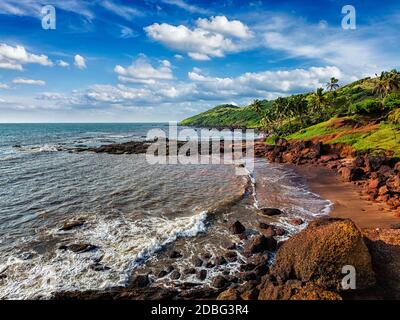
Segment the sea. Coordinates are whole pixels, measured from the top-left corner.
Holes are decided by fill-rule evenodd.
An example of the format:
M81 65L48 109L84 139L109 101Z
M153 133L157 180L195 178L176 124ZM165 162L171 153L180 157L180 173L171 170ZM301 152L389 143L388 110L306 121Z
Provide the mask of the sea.
M149 164L144 154L116 155L72 151L76 148L90 147L145 139L150 129L160 129L168 133L168 123L144 123L92 124L0 124L0 299L51 299L55 293L68 291L103 290L118 286L126 286L135 274L149 273L153 285L174 286L187 282L208 286L215 275L224 272L235 273L246 258L238 251L239 260L224 265L209 268L206 279L200 280L193 274L184 272L197 257L207 254L213 257L223 254L231 243L241 244L240 240L229 231L229 225L238 220L249 230L256 232L258 224L267 220L259 214L260 207L274 207L285 211L282 216L269 218L267 222L285 228L288 233L280 241L301 230L306 224L296 227L289 223L290 218L299 217L306 222L330 212L331 202L310 191L304 179L283 165L269 163L263 159L243 159L243 164L254 160L254 169L244 176L237 175L233 164ZM172 279L169 275L159 278L155 275L169 265L182 272L179 279ZM96 249L80 253L61 249L72 244L90 244ZM82 226L66 231L61 230L63 223L77 219L86 221ZM172 249L183 255L177 259L170 256Z

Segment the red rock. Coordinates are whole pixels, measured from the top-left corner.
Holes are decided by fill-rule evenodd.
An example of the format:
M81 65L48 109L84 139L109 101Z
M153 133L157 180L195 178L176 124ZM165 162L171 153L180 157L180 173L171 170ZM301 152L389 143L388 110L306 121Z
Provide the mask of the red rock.
M293 225L297 226L302 224L305 222L302 219L298 218L292 218L294 219L290 219L288 222Z
M327 155L321 156L320 160L322 161L320 162L328 162L334 160L336 160L340 157L336 154L331 154Z
M352 181L356 181L362 179L364 175L364 171L363 170L359 168L348 167L344 167L340 169L340 172L345 181L351 182Z
M244 252L248 254L252 254L262 252L268 250L272 251L276 250L277 245L277 241L273 238L268 238L263 235L259 235L252 237L246 244L244 248Z

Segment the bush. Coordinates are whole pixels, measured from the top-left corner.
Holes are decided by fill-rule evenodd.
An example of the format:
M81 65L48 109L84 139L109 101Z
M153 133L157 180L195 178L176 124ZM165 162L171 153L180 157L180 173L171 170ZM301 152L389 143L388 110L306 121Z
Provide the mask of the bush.
M388 119L390 123L396 125L400 125L400 108L398 108L391 111L388 116Z
M396 93L392 93L387 96L384 101L384 107L388 109L392 109L399 108L400 106L400 93L398 92L394 92Z
M373 113L379 111L380 107L380 106L379 102L374 99L367 99L351 105L350 110L352 114L368 114Z

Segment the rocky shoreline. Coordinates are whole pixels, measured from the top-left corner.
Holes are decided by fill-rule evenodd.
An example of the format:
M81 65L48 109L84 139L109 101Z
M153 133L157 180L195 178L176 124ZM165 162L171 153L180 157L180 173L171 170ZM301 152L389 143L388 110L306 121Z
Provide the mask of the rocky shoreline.
M200 280L205 278L210 269L216 265L223 266L229 261L239 261L240 269L234 276L228 272L215 276L210 286L201 285L197 283L183 282L173 287L160 286L153 280L167 276L178 280L182 274L171 265L157 274L135 274L127 287L119 287L106 290L79 292L59 292L54 295L53 299L147 299L151 300L180 299L257 300L331 300L354 299L400 299L400 278L397 271L400 259L400 229L398 225L386 230L359 230L351 220L325 217L311 222L306 229L285 241L279 243L275 236L282 236L287 231L262 221L257 230L249 230L238 221L229 226L229 231L237 236L237 241L226 248L226 255L215 257L208 255L195 258L192 267L185 269L184 273L193 274ZM355 152L345 145L326 145L318 141L299 141L289 142L281 138L274 146L258 142L255 146L256 157L264 157L273 162L297 164L317 164L338 172L344 179L359 186L368 200L386 202L394 211L400 208L400 162L396 162L389 154L372 155L366 152ZM142 153L144 144L128 143L78 151L104 152L113 154ZM356 289L345 290L342 284L344 266L354 266L356 273ZM259 214L268 216L281 214L278 209L264 207ZM180 258L180 252L171 252L170 257ZM302 224L302 220L294 219L291 223L295 225Z
M381 152L378 154L374 154L367 152L355 151L345 144L324 144L319 141L305 140L297 141L288 141L284 139L278 139L275 145L266 145L263 143L258 143L255 148L256 156L266 158L272 162L296 164L294 165L315 164L323 166L340 174L344 181L351 182L358 186L362 189L362 193L366 200L387 203L392 210L396 211L400 216L400 161L392 157L389 153Z

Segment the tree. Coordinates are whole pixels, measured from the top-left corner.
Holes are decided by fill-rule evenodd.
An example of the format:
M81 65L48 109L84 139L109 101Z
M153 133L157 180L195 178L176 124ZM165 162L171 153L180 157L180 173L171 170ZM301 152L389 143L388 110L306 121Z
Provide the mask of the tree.
M307 106L307 101L304 96L305 95L295 95L290 98L288 103L288 107L295 116L299 119L302 126L303 128L305 124L305 113L306 115L308 104Z
M376 79L375 78L374 92L382 101L389 93L400 90L400 75L398 71L394 69L395 70L393 70L389 72L382 72L380 76Z
M256 112L257 112L260 117L262 117L262 105L260 100L256 99L255 99L252 104L252 106Z
M311 111L315 113L320 119L321 117L326 105L326 100L324 94L324 89L322 88L318 88L317 91L312 94L309 101L309 105L311 109Z
M334 77L331 77L329 82L327 82L326 86L327 90L332 91L334 91L339 88L339 83L338 85L339 80Z

